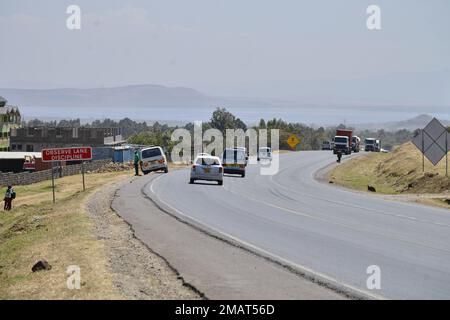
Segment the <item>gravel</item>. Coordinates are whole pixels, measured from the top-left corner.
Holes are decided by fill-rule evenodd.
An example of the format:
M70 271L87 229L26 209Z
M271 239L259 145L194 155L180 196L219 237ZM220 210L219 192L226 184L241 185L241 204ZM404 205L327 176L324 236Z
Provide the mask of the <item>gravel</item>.
M125 299L201 299L199 294L188 286L184 284L182 279L174 269L170 267L166 261L155 253L134 236L134 232L131 227L112 210L110 206L116 190L123 184L132 182L133 178L129 178L125 181L107 186L92 195L87 204L87 211L94 223L97 237L104 243L109 261L109 265L113 274L113 281Z

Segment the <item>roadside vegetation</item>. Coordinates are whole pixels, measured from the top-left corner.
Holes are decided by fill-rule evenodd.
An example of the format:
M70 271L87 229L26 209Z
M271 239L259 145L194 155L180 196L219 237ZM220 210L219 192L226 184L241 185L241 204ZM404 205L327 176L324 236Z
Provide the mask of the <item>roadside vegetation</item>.
M13 210L8 212L0 211L0 299L120 299L121 295L114 285L102 242L98 240L93 231L93 225L85 211L86 200L97 188L120 180L132 174L130 170L120 172L96 173L86 174L86 192L81 192L82 187L80 175L68 176L56 180L56 204L52 204L52 190L50 180L26 186L14 187L18 197L13 203ZM66 270L69 265L79 265L82 273L81 290L69 290L66 285L67 277ZM31 268L38 260L45 260L53 267L47 271L32 272ZM5 190L3 187L0 191L4 194Z
M450 196L448 193L450 189L450 178L445 176L445 157L437 166L433 166L425 157L425 173L422 169L422 155L412 143L408 142L396 148L390 153L371 153L349 160L338 166L330 173L330 180L339 185L350 188L363 191L367 191L369 185L374 187L377 193L386 194L431 194L440 195L437 200L432 200L436 203L447 206L450 204L446 202Z
M214 128L223 132L227 129L241 129L245 130L249 128L260 129L271 129L280 129L280 150L292 150L286 141L291 134L296 134L301 141L296 150L317 150L321 149L323 140L330 140L336 135L336 129L353 129L342 124L337 126L325 127L313 127L305 124L288 122L282 119L262 119L256 124L250 126L224 108L217 108L212 114L210 120L203 123L203 130ZM46 122L36 119L24 123L25 126L29 126L36 127L40 126L53 127L81 127L120 128L123 136L129 143L139 145L159 145L164 147L166 152L170 153L175 142L171 141L171 135L174 130L178 128L184 128L193 132L194 127L193 123L189 123L183 126L170 126L166 124L161 124L157 122L150 124L143 122L138 122L126 118L119 121L109 119L97 120L87 124L81 124L80 119L55 121ZM359 136L363 139L367 137L374 137L381 139L383 148L390 149L394 146L402 144L412 139L414 132L402 129L392 132L383 130L371 131L367 130L363 131L355 131L355 134ZM270 147L270 137L268 141Z

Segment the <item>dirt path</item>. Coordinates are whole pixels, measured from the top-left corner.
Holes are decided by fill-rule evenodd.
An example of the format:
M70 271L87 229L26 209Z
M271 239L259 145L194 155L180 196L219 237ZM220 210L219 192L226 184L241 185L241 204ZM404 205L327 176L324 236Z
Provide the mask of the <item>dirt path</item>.
M128 224L113 212L110 206L116 190L125 184L133 183L134 179L130 178L123 182L113 184L105 187L91 196L87 204L87 211L95 225L95 231L98 237L104 244L109 261L109 266L113 273L114 283L125 299L201 299L200 295L184 284L181 278L164 260L152 251L134 236L134 232Z

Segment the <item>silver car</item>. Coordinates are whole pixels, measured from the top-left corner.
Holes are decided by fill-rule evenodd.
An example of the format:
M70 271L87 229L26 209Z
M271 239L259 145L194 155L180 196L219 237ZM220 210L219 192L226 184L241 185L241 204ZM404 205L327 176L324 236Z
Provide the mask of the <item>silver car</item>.
M217 181L219 185L223 185L223 167L220 158L214 156L206 155L199 155L195 159L191 169L190 176L190 182L191 184L198 180L213 181Z

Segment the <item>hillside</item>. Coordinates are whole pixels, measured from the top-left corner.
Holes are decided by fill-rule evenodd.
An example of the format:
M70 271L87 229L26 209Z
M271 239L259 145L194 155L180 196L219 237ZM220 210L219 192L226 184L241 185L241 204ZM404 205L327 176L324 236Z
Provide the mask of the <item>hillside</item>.
M422 114L412 118L401 121L392 121L381 123L365 123L350 125L360 130L376 130L383 129L387 131L398 131L396 130L404 129L412 131L419 128L424 128L433 118L433 116L426 114ZM446 126L450 126L450 120L446 119L442 119L438 117L442 124Z
M409 142L397 148L391 153L371 153L345 162L333 170L330 175L330 180L339 185L363 191L367 191L367 186L370 185L376 188L377 193L390 194L448 194L450 187L450 178L445 176L445 158L435 167L425 158L425 173L422 172L422 154Z

